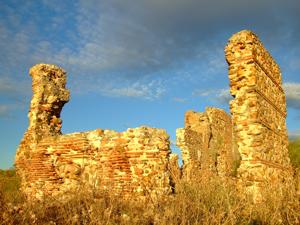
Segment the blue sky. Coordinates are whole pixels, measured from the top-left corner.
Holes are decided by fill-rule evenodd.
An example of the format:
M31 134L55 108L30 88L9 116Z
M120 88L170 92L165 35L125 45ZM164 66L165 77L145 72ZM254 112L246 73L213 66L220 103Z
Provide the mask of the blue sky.
M299 136L300 130L300 2L296 0L222 0L82 0L72 1L44 0L36 1L6 0L0 2L0 155L0 168L7 168L13 165L15 151L28 125L27 115L31 96L31 80L27 70L36 63L53 63L62 67L68 72L68 81L67 85L71 92L71 100L64 108L62 114L64 133L91 130L98 128L112 129L122 131L129 127L144 125L166 129L173 143L175 139L175 129L183 126L184 112L188 110L203 111L206 106L214 106L223 108L228 111L229 84L223 50L229 37L234 33L244 29L250 29L256 33L281 67L287 96L288 110L287 124L290 137Z

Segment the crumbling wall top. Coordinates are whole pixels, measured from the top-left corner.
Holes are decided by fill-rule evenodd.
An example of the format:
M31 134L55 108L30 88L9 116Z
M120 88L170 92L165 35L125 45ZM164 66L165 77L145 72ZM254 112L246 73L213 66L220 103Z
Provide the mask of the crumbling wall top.
M282 81L281 74L279 66L275 61L269 52L268 52L259 39L256 34L251 31L247 30L243 30L233 35L230 38L226 47L225 46L225 51L226 59L230 67L232 65L239 65L240 73L242 73L242 69L243 65L254 63L261 68L264 72L276 85L280 92L283 92L282 86ZM231 89L231 94L234 95L236 94L236 89ZM250 83L254 84L255 82L254 80ZM244 82L240 82L241 86ZM229 72L229 77L231 75Z
M33 100L37 100L31 102L39 104L42 103L47 103L52 104L56 102L63 102L65 103L69 101L69 90L65 89L66 81L66 72L61 68L55 65L47 64L37 64L30 69L29 74L31 75L32 79Z
M69 101L69 91L66 87L66 72L61 68L55 65L45 64L37 64L31 68L29 72L32 78L32 86L33 96L31 102L29 116L29 125L28 132L32 130L31 134L36 137L36 141L39 141L42 137L55 135L60 134L61 126L60 113L64 104Z

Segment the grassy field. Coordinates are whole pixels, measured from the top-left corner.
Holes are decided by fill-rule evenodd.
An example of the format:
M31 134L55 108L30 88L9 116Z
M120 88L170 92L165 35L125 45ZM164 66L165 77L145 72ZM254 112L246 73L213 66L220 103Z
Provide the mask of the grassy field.
M61 201L53 199L46 199L42 202L36 202L26 201L18 190L19 188L19 181L13 170L3 171L0 170L0 224L50 224L105 224L144 225L201 224L247 224L251 225L264 224L300 224L300 200L294 189L288 184L282 187L274 186L269 186L264 194L266 201L257 204L253 204L243 196L237 193L236 189L233 183L229 182L225 182L218 177L212 175L204 174L200 177L192 184L178 181L177 185L176 194L161 197L154 201L150 196L146 196L145 200L125 199L121 196L116 196L104 191L99 191L91 193L83 190L78 190L68 201ZM292 164L297 169L300 165L300 140L295 140L290 143L289 150ZM281 195L273 193L282 193Z

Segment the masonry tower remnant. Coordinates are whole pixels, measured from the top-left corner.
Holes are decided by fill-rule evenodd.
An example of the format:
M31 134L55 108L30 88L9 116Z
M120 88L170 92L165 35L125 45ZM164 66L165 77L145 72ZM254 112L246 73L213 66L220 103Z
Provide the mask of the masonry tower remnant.
M243 30L233 35L229 40L225 50L226 57L229 67L230 93L234 98L230 103L230 109L232 116L235 138L241 158L241 163L238 169L239 184L255 196L260 192L259 187L266 182L283 182L286 178L291 177L291 168L288 153L288 139L286 125L286 114L287 116L285 94L282 87L282 81L280 69L272 57L254 33L247 30Z
M32 88L33 94L28 115L29 121L29 126L17 150L16 161L16 168L22 180L22 186L29 185L26 178L28 174L29 163L32 156L36 150L36 147L43 138L51 136L54 137L61 134L61 126L62 122L60 116L61 111L65 103L69 101L69 90L66 89L66 72L57 66L45 64L37 64L30 69L29 73L32 78Z
M55 136L61 134L61 123L60 114L63 107L65 103L69 102L69 90L65 88L66 82L66 72L62 69L57 66L53 65L41 64L37 64L31 68L29 72L32 78L32 84L33 96L31 101L30 110L28 115L29 119L29 127L27 133L31 133L34 143L38 143L43 137L48 136Z
M46 64L37 64L30 69L30 74L32 78L32 85L33 95L28 116L29 120L29 127L25 133L17 151L15 164L17 172L21 179L21 190L30 199L41 199L45 196L59 196L63 197L65 193L71 193L85 186L86 190L107 189L126 195L130 193L141 195L146 193L155 194L165 194L171 192L171 179L169 171L170 148L169 135L162 129L146 127L130 128L123 132L98 129L91 131L62 134L60 114L63 106L69 99L69 91L65 88L66 80L66 72L57 66Z

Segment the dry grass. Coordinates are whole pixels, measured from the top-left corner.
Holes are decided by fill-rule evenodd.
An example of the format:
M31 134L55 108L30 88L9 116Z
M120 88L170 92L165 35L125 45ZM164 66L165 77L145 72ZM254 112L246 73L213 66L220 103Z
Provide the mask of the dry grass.
M16 174L14 169L9 169L11 170L0 170L0 201L8 202L15 204L19 202L23 201L21 193L19 192L19 188L20 182Z
M299 203L299 199L294 193L293 188L283 187L282 195L273 195L278 192L278 187L269 187L265 194L267 201L255 205L243 197L238 195L233 184L220 179L211 175L204 175L196 180L191 184L181 181L177 183L176 194L163 197L154 202L150 197L143 200L125 199L120 196L113 195L104 191L99 191L96 193L90 193L82 191L73 196L67 201L61 201L53 199L46 199L42 202L26 202L16 190L13 196L11 190L7 189L8 186L2 182L0 193L0 224L109 224L122 224L126 225L139 224L157 224L161 225L180 224L285 224L299 224L300 212Z

